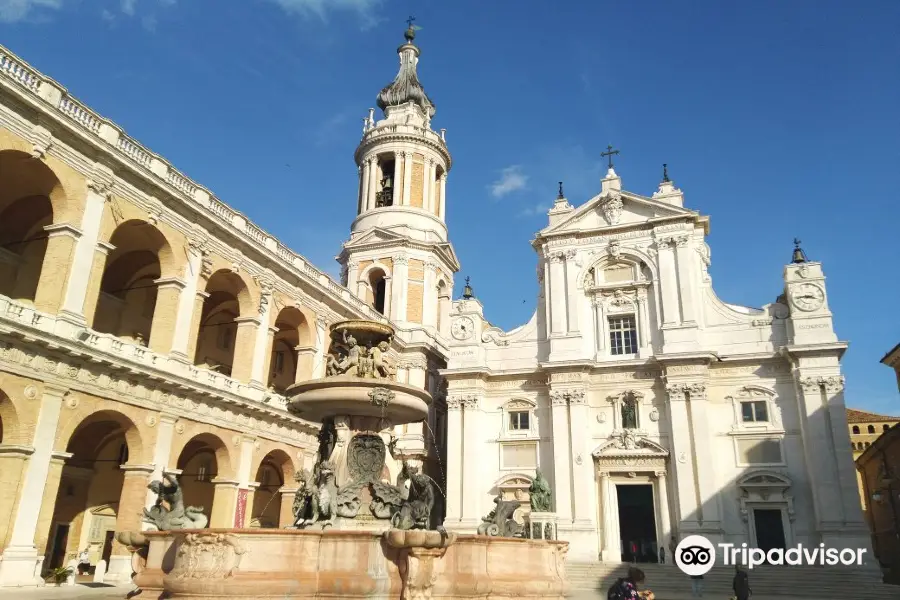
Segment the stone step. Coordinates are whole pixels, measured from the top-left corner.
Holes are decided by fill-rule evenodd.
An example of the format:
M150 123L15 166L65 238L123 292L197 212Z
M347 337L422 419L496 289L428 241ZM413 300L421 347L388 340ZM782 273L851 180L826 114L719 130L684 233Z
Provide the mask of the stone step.
M756 596L788 596L810 598L845 597L863 597L881 600L897 600L900 596L900 587L881 583L881 573L876 569L851 567L805 566L761 566L749 571L751 586ZM617 578L625 575L628 565L619 563L567 563L567 572L572 590L599 590L604 593ZM647 587L671 593L691 594L691 579L673 565L642 564L637 566L643 570L647 578ZM733 567L717 566L704 576L705 593L711 597L729 597L732 592L732 580L734 573Z

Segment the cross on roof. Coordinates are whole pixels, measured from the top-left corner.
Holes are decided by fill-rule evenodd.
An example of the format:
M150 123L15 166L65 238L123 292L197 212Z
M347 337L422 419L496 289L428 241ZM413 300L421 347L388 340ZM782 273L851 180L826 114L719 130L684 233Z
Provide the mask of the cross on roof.
M406 22L409 28L412 28L412 23L417 19L413 16L409 16Z
M613 169L612 157L619 154L619 150L614 150L612 145L608 145L606 152L601 152L601 157L608 157L608 165L609 169Z

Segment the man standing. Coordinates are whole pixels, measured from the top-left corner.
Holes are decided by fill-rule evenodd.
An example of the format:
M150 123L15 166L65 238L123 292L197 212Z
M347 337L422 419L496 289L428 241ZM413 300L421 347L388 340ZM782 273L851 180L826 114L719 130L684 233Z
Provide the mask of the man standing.
M748 600L752 593L749 584L749 580L747 572L739 565L735 565L735 570L736 572L733 581L733 590L737 600Z

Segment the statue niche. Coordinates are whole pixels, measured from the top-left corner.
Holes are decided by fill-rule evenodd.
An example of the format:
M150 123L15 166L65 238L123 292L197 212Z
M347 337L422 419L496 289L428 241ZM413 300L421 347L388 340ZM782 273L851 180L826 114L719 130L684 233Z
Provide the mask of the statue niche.
M629 394L623 398L621 407L622 429L638 429L637 404L637 400L634 396Z

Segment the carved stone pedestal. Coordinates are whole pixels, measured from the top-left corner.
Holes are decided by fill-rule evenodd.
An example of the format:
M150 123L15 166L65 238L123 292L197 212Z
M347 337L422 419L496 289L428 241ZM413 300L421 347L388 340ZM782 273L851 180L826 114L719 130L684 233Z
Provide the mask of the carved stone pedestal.
M532 511L525 517L526 521L525 532L527 538L538 540L558 540L557 519L557 514L549 512L540 512Z

